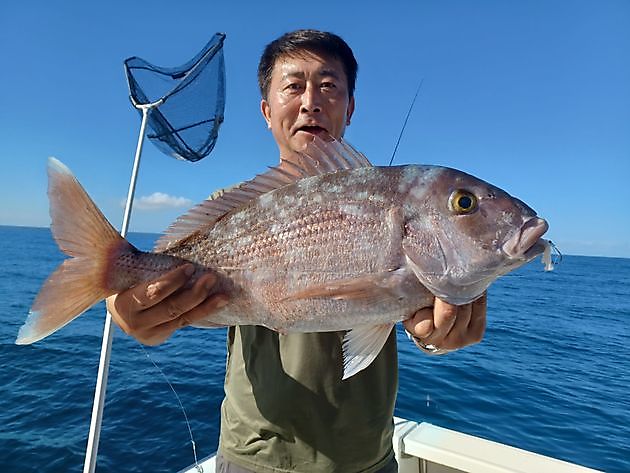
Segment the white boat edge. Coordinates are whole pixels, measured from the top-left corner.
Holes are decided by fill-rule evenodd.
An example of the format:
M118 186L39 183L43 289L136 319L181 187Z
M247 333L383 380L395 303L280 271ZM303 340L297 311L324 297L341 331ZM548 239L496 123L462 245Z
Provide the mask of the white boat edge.
M441 427L425 422L420 423L402 418L394 417L394 429L393 445L400 473L573 473L602 472L593 469L478 437ZM215 456L214 454L190 466L177 473L215 473Z

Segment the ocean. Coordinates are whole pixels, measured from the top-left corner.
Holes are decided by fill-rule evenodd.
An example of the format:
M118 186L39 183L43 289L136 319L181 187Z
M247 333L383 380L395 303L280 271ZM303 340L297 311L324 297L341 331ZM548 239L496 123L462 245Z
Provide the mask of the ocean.
M489 291L488 326L482 343L445 356L431 357L420 353L398 328L400 379L396 416L427 422L609 472L630 472L630 259L575 256L566 256L554 272L546 273L538 260L496 281ZM104 316L102 303L50 337L31 346L15 346L14 339L42 282L63 258L47 229L0 226L1 256L0 271L0 471L82 472L98 364ZM188 415L200 459L216 451L225 360L225 329L206 330L187 328L176 334L164 345L145 349L118 329L114 340L97 467L98 472L174 472L194 462L187 425L176 397L152 362L157 363L173 385ZM157 235L130 234L131 242L148 250Z

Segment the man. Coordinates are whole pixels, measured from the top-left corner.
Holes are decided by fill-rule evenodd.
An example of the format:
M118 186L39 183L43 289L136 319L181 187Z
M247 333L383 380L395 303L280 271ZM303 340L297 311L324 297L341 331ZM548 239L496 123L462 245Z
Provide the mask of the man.
M397 388L397 351L394 331L378 356L368 368L344 381L340 379L342 333L333 332L282 335L259 326L230 327L228 335L228 355L217 471L230 472L320 472L396 472L391 440L393 429L392 418ZM259 65L259 83L262 97L261 112L278 146L281 160L294 161L314 135L325 134L341 138L354 113L354 90L357 67L352 51L342 39L333 34L310 30L301 30L286 34L266 46ZM124 331L146 344L160 344L177 329L191 324L227 303L225 295L209 295L215 282L212 275L203 276L190 290L183 288L192 272L190 267L175 270L154 282L133 288L107 301L114 318ZM421 309L403 323L419 348L429 353L443 353L480 341L485 330L485 298L459 308L436 299L434 307Z

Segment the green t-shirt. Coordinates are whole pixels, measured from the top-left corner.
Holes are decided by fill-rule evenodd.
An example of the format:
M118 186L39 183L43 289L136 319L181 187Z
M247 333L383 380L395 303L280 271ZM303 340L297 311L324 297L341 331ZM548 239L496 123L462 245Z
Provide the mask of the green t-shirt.
M230 327L228 334L228 355L225 383L226 396L222 404L220 451L228 461L257 472L373 472L385 466L393 456L392 444L393 416L398 380L396 338L394 329L381 352L369 367L342 382L342 358L341 343L344 332L280 334L259 326Z

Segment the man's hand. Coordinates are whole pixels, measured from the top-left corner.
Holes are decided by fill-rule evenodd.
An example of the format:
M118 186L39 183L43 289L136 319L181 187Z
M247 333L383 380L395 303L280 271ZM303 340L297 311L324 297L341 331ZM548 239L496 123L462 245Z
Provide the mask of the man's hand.
M156 280L141 284L107 299L107 307L114 321L126 333L147 345L157 345L163 342L177 330L205 318L214 311L227 305L228 297L220 293L209 296L217 280L214 274L204 274L189 288L184 288L194 272L192 264L186 264L167 273Z
M435 353L443 353L461 348L481 341L485 331L486 323L487 293L484 293L480 298L471 303L460 306L455 306L436 298L433 307L424 308L418 311L409 319L404 322L405 329L414 337L417 345L422 348L422 345L431 345L438 349Z

